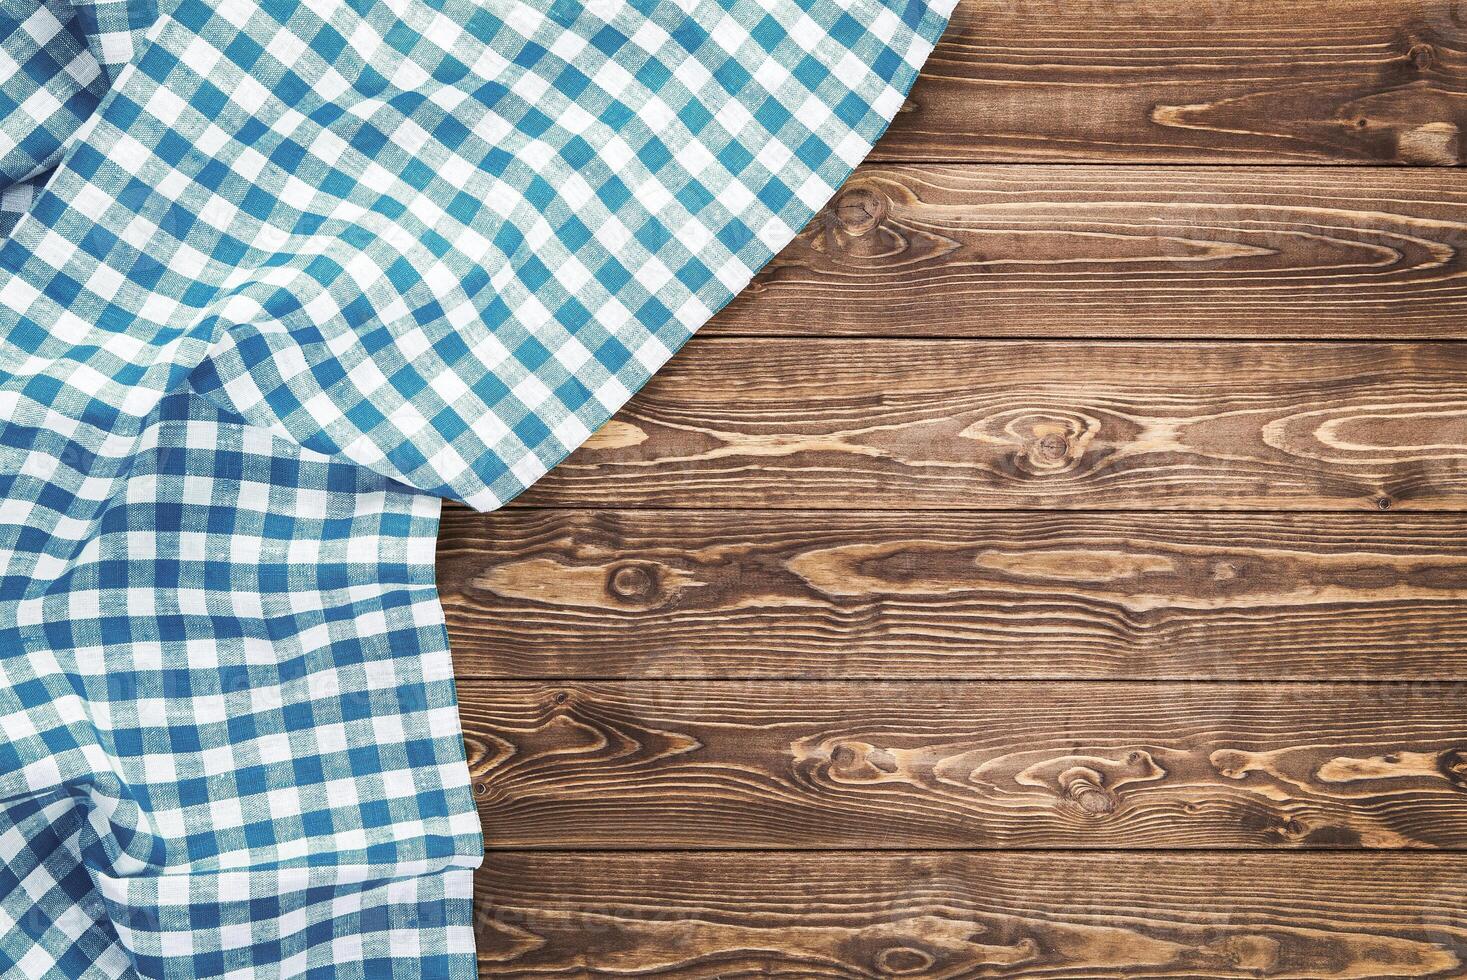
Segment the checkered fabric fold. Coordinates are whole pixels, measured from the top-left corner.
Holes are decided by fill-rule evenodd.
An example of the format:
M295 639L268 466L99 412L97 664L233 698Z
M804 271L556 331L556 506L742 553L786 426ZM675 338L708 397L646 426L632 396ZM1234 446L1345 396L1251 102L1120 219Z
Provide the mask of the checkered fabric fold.
M307 4L270 0L0 0L0 975L19 977L474 977L471 881L484 849L470 790L433 558L441 496L487 510L509 501L592 433L830 197L890 121L944 24L953 0L370 0Z

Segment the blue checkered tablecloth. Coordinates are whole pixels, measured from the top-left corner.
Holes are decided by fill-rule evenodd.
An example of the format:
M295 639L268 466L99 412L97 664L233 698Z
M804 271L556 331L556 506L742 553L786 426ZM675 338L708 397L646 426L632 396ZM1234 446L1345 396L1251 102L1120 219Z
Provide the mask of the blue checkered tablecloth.
M207 0L0 0L0 977L474 977L471 880L484 848L471 795L433 560L440 497L491 510L516 496L593 432L830 197L890 121L944 24L953 0Z

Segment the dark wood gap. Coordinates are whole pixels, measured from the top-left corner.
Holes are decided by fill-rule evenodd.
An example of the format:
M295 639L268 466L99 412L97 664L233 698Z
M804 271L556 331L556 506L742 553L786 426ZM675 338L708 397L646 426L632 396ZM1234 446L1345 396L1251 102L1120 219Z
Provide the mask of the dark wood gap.
M1218 508L1164 509L1134 507L1099 508L1005 507L918 507L882 508L868 507L858 509L878 514L942 515L1063 514L1077 516L1142 514L1184 516L1337 516L1346 514L1354 518L1388 520L1402 514L1420 517L1436 516L1449 517L1467 513L1467 506L1457 510L1403 511L1390 508L1353 511L1318 508L1263 510ZM573 513L604 513L610 510L683 515L699 512L718 514L748 511L765 511L787 515L849 513L856 509L839 506L820 507L802 506L770 506L752 507L745 505L686 507L642 503L626 506L591 504L521 503L514 499L499 510L477 513L456 501L445 500L445 510L482 517L499 514L562 512Z
M1054 685L1069 684L1131 686L1154 684L1176 684L1202 688L1258 685L1262 687L1292 686L1330 688L1357 687L1458 687L1467 695L1467 678L1445 675L1402 680L1375 678L1322 678L1317 680L1201 677L1182 675L1159 675L1139 677L1094 677L1067 675L992 676L988 675L955 675L938 678L905 677L890 675L855 675L838 677L764 674L741 676L705 674L698 675L626 674L599 676L551 676L496 674L477 674L455 671L455 681L487 685L533 685L571 687L581 684L616 684L633 682L682 683L709 685L746 686L765 683L820 685L900 683L913 686L978 685L1001 687L1031 685L1037 682Z
M1140 855L1152 856L1181 855L1260 855L1259 848L1238 847L1158 848L1030 846L982 847L978 846L913 848L909 847L816 847L786 848L762 846L716 848L700 847L631 846L618 848L575 848L567 849L539 846L503 846L485 843L486 861L497 855L575 855L596 856L619 855L661 855L734 856L758 854L800 856L869 854L874 855L985 855L1008 854L1069 856ZM1460 855L1467 851L1467 846L1441 847L1431 850L1383 851L1363 848L1317 847L1297 844L1282 852L1272 850L1268 854L1311 855L1337 857L1355 854L1403 854L1414 858L1427 856L1454 866L1463 863Z
M917 856L949 854L994 855L996 849L976 847L885 848L876 850L845 848L793 848L761 847L733 850L729 849L689 847L641 849L613 848L554 848L506 847L486 845L485 854L537 855L596 858L622 855L683 854L716 857L727 855L853 855L876 853L885 856ZM1215 854L1261 856L1256 848L1225 847L1173 848L1115 848L1015 847L1002 850L1033 856L1082 856L1129 855L1137 857L1175 856L1187 858ZM1266 856L1321 855L1348 860L1352 856L1387 856L1426 864L1437 863L1453 868L1464 866L1457 849L1391 851L1311 847L1302 845L1279 852L1268 852Z
M1324 337L1279 335L1265 340L1243 337L1216 337L1203 334L1154 337L1119 338L1088 335L1029 335L903 334L883 333L861 334L830 334L792 332L752 333L728 332L694 336L687 343L707 344L722 341L748 343L775 339L827 344L868 341L897 344L935 342L966 342L1024 344L1068 343L1169 346L1179 344L1253 345L1282 343L1324 347L1329 346L1369 345L1388 346L1403 343L1400 339L1385 337ZM1467 336L1431 338L1420 342L1436 345L1457 345L1467 343Z
M1467 169L1467 162L1449 165L1433 166L1397 162L1343 161L1328 163L1316 161L1245 161L1241 162L1155 161L1037 159L1029 160L1016 160L1001 158L960 157L942 158L872 156L870 162L881 166L910 167L934 166L939 167L1010 167L1015 169L1034 168L1091 168L1101 166L1111 168L1224 169L1245 171L1257 169L1324 168L1340 172L1342 177L1356 170L1384 171L1399 170L1403 171L1420 170L1449 173L1455 170Z

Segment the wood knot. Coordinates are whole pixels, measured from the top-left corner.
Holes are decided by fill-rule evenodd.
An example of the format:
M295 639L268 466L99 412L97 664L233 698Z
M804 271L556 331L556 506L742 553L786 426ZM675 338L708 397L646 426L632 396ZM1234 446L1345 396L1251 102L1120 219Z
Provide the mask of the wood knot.
M1096 815L1104 815L1113 812L1115 807L1115 802L1112 797L1099 787L1088 787L1080 788L1078 783L1071 791L1072 798L1082 810L1089 814Z
M1016 416L1009 424L1008 429L1022 440L1016 461L1020 469L1034 475L1056 475L1069 472L1079 464L1088 445L1100 428L1096 421L1080 417L1036 413Z
M838 197L833 207L833 212L841 230L854 237L866 235L878 228L886 218L888 207L886 197L869 186L860 186L845 191Z
M607 590L610 595L620 600L630 602L646 602L655 596L658 590L657 576L653 571L642 565L624 565L614 569L609 573L607 581Z
M1382 496L1375 501L1376 506L1379 510L1384 511L1389 510L1393 504L1391 498Z
M1418 71L1425 71L1431 68L1436 62L1436 54L1434 48L1429 43L1417 43L1410 48L1407 53L1407 58Z
M1069 440L1058 434L1051 433L1038 440L1035 446L1035 455L1039 461L1051 463L1061 463L1068 458L1070 451L1070 445Z
M934 959L928 952L908 946L894 946L881 951L876 958L876 965L881 975L901 975L928 971L935 963Z
M1289 817L1282 821L1275 833L1278 838L1285 841L1297 841L1304 840L1309 835L1309 829L1307 825L1296 817Z
M1131 750L1124 753L1067 755L1039 760L1013 776L1017 785L1042 787L1089 816L1106 816L1118 809L1121 789L1129 785L1154 782L1165 778L1167 774L1145 750Z
M1076 804L1086 814L1097 816L1107 815L1114 811L1116 803L1114 796L1101 785L1104 778L1099 772L1083 767L1078 767L1060 775L1059 781L1066 797Z
M868 743L851 741L837 744L829 752L829 775L835 780L846 783L881 782L898 773L901 768L899 761L890 750L875 746Z
M1439 763L1441 773L1450 781L1461 788L1467 788L1467 749L1454 749L1445 751L1441 756Z
M1209 760L1221 776L1228 779L1243 780L1254 770L1256 763L1252 754L1237 749L1219 749L1210 754Z

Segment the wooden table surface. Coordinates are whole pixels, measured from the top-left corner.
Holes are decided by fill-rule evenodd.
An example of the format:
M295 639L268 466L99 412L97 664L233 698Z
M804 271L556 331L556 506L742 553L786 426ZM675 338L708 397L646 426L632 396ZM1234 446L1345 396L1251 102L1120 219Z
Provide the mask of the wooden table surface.
M829 209L592 441L512 506L489 517L447 510L438 560L489 859L479 877L478 935L484 976L525 978L1467 977L1467 344L1467 0L964 0L902 116Z

